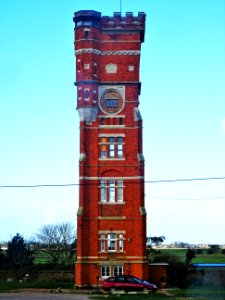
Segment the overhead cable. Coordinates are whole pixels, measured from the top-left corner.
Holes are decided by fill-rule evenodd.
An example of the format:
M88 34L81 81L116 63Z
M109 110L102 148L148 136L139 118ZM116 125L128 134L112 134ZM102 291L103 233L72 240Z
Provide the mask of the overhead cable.
M147 184L150 183L152 184L157 183L169 183L184 182L203 181L222 180L224 180L225 178L225 177L207 177L203 178L191 178L173 179L169 179L153 180L145 181L143 182ZM1 185L0 188L33 188L52 187L64 187L79 186L82 184L78 183L68 183L66 184L44 184L26 185Z

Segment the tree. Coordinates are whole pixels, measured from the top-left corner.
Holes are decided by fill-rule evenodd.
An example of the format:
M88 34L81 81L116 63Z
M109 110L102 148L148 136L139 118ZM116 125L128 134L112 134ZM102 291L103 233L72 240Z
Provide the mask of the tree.
M153 237L147 237L147 245L154 246L152 245L159 246L163 241L164 243L165 237L163 236L155 237L157 236Z
M147 255L150 260L151 260L151 257L150 256L155 254L159 254L160 252L160 250L158 251L153 248L153 246L159 246L163 241L164 243L165 237L163 236L156 237L156 236L154 237L147 237L146 239L147 251Z
M17 273L17 274L21 279L24 274L27 267L32 264L34 258L33 256L33 252L30 248L28 244L26 244L23 237L18 233L12 238L12 240L8 242L8 246L6 258L7 263L12 271Z
M0 265L3 265L5 262L5 254L4 256L3 251L0 247Z
M195 258L195 251L192 249L188 248L187 252L186 253L186 266L189 266L190 263L193 258Z
M39 231L36 235L37 240L42 246L45 251L50 258L50 262L54 264L60 265L66 265L70 263L71 257L71 250L72 244L75 239L75 232L73 226L69 223L64 223L60 224L53 224L45 225L39 229Z

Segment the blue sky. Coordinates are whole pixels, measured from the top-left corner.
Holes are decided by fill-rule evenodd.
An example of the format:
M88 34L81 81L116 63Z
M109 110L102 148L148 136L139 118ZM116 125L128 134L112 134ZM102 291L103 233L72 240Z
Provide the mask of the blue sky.
M142 91L140 98L140 109L144 122L144 153L146 166L145 173L146 185L145 189L148 220L147 224L148 236L165 235L167 243L178 241L194 243L225 243L225 180L213 180L165 183L150 183L148 181L183 178L225 177L225 4L224 0L122 0L122 15L131 10L136 16L139 11L143 11L147 14L145 42L142 46L141 63L141 73ZM22 185L78 183L79 133L79 118L76 110L75 69L75 59L73 47L73 12L83 9L92 9L102 12L102 15L111 15L120 9L120 1L88 0L83 1L71 0L0 0L0 186ZM76 227L76 213L78 205L78 186L65 187L17 188L0 188L0 241L8 240L18 232L27 238L35 234L42 225L51 223L72 222Z

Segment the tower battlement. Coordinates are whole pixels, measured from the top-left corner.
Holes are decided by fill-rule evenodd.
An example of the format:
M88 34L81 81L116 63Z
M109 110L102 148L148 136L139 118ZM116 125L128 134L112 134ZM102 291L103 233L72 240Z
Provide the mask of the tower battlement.
M146 14L144 12L140 12L139 11L138 16L134 16L132 12L126 12L126 16L122 16L120 12L114 12L113 16L101 16L101 13L93 10L81 10L79 11L74 13L74 17L73 20L75 23L75 27L87 26L96 27L101 27L103 31L106 30L110 30L114 29L118 31L122 30L131 31L141 31L143 37L142 38L142 43L144 39L144 34Z
M126 12L126 16L122 16L120 12L114 12L113 16L103 16L102 19L102 24L103 26L107 26L107 24L111 26L113 24L119 25L125 28L128 26L134 26L132 27L138 26L142 26L144 30L146 14L142 12L140 12L139 11L138 16L134 16L132 12Z
M119 34L121 30L122 31L133 32L137 31L141 32L141 42L145 41L144 40L144 36L145 24L146 14L142 12L138 12L138 16L134 16L132 12L126 12L126 16L122 16L120 12L114 12L113 16L111 17L107 16L103 16L101 20L102 30L116 30Z

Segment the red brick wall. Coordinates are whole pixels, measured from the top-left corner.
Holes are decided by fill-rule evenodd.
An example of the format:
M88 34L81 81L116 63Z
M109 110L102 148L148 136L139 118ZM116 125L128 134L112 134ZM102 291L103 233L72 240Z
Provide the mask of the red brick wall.
M89 101L85 101L84 96L77 100L77 107L82 112L85 108L98 108L98 113L90 123L80 120L80 153L85 154L80 163L80 186L79 205L77 226L78 236L75 284L79 286L96 286L97 278L100 274L100 264L114 265L122 264L124 273L132 274L147 279L148 271L146 260L146 217L144 212L139 209L144 207L144 163L138 159L138 153L142 153L142 121L134 119L134 110L139 104L138 99L140 91L139 72L141 43L143 39L144 23L144 16L133 17L129 14L125 17L106 17L101 18L99 27L85 25L75 28L76 74L76 86L83 89L89 88L90 92ZM103 116L104 114L93 100L92 90L98 90L98 86L107 85L112 86L123 86L125 90L125 104L123 110L118 114L124 117L124 125L116 128L100 126L99 115ZM124 159L111 160L99 160L99 134L122 134L124 138ZM105 204L100 203L100 177L112 177L123 178L124 192L124 203ZM124 232L124 251L116 253L100 252L99 231ZM117 73L106 73L106 64L115 64L117 68ZM84 38L84 28L89 29L88 39ZM134 71L128 71L128 66L134 66ZM85 68L84 64L89 64L89 68ZM102 284L101 277L98 284ZM113 50L113 54L108 53Z

